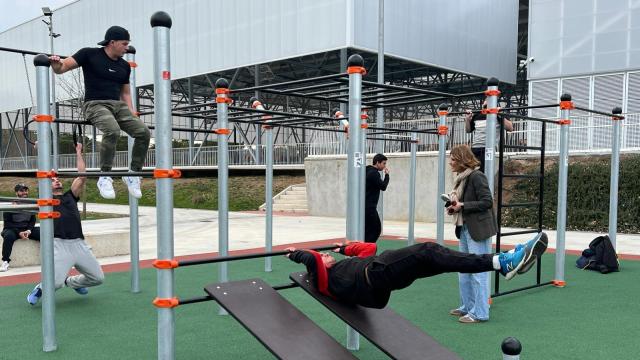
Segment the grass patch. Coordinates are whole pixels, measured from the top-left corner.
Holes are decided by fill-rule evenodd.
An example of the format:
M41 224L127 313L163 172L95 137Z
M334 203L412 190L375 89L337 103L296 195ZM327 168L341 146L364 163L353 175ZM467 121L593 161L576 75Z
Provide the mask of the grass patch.
M185 178L174 181L174 208L187 208L217 210L218 204L218 183L217 178ZM229 176L229 211L236 211L257 210L259 206L265 202L265 178L261 176ZM114 178L114 187L116 194L116 198L112 200L102 199L96 186L97 179L88 179L86 187L86 201L92 203L117 204L128 205L128 194L126 186L120 179ZM21 182L27 184L31 190L30 197L35 197L37 193L37 184L35 179L4 177L0 179L0 196L15 196L13 189L14 185ZM273 177L273 195L277 194L290 185L305 183L305 175L278 175ZM155 179L142 179L142 197L139 201L139 206L155 206L156 200L156 192ZM64 187L68 189L73 179L63 179Z

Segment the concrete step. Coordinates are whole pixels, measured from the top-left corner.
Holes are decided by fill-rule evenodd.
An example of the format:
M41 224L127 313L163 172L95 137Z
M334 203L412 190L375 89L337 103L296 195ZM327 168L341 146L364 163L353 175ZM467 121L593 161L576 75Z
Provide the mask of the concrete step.
M285 193L279 195L273 202L273 211L280 211L307 212L308 210L307 202L306 185L295 185L288 189L287 189ZM262 210L264 210L265 203L259 207Z
M278 199L278 201L285 199L288 200L302 200L306 202L307 198L306 194L297 194L299 193L292 194L286 193L288 194L285 194Z
M294 205L284 204L273 205L273 210L276 211L294 211L305 212L309 209L305 206Z

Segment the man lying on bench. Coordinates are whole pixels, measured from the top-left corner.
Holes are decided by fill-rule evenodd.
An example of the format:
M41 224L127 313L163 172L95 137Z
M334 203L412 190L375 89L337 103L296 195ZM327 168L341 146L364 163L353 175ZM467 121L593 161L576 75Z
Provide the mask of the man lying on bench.
M355 242L344 245L337 244L335 251L351 257L338 261L329 254L306 250L286 249L291 252L286 255L292 261L305 264L310 275L319 291L323 294L345 303L380 309L387 305L391 291L405 288L418 279L449 272L476 273L498 270L508 280L518 273L523 273L531 268L530 264L547 249L547 236L537 237L525 244L519 245L513 250L494 255L490 254L479 255L459 252L434 243L422 243L395 250L387 250L376 257L376 244Z

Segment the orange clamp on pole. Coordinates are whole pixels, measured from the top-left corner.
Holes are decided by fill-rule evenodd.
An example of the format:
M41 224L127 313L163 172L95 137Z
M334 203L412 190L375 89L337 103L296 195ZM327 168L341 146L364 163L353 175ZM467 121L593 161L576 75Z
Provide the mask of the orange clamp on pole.
M215 93L219 95L224 94L229 94L230 90L227 88L216 88L215 91Z
M625 118L621 116L614 116L613 115L612 120L624 120Z
M439 125L437 129L438 129L438 134L441 135L447 135L448 133L448 126L444 125Z
M177 260L173 259L171 260L154 260L152 264L154 268L161 269L173 269L178 267L179 265Z
M179 306L179 302L178 298L175 297L171 298L160 298L156 297L153 301L153 305L159 308L173 308Z
M502 93L499 90L495 89L493 90L487 90L483 93L487 96L498 96Z
M213 132L219 135L227 135L231 134L231 130L227 128L217 128L219 129L214 129Z
M60 200L58 199L37 199L37 205L41 207L46 206L56 206L60 204Z
M61 215L60 212L54 211L52 212L38 212L38 219L42 219L40 220L47 219L55 219L60 218Z
M181 171L176 169L154 169L153 176L154 174L154 178L180 178L181 176Z
M33 116L32 119L37 122L52 122L54 121L54 117L52 115L44 114L37 114Z
M273 127L271 125L263 124L262 127L264 129L272 129Z
M437 115L438 114L440 116L447 116L449 112L447 111L438 111Z
M347 68L347 73L350 74L359 73L364 76L367 72L365 68L360 66L351 66Z
M559 103L560 109L565 110L570 110L575 108L574 103L571 101L560 101L560 105Z
M571 120L569 119L560 119L562 120L558 120L557 123L559 125L569 125L571 124Z
M216 97L216 103L225 103L230 104L234 101L230 98L226 97Z
M498 114L500 108L498 107L494 108L491 108L483 109L482 108L481 113L486 115L487 114Z
M363 129L367 129L369 127L368 123L363 123L359 126Z
M131 68L135 68L137 67L137 63L133 61L128 61L128 65L129 64Z
M50 171L37 171L36 173L36 177L39 178L52 178L57 176L57 175L56 171L52 170Z
M558 287L564 287L566 286L566 282L562 280L553 280L552 283L553 286Z

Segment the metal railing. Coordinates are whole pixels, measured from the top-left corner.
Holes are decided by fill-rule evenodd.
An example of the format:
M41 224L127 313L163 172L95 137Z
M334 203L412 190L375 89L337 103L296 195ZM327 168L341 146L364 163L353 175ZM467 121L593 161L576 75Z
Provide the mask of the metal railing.
M274 144L274 165L302 165L306 157L312 155L335 155L346 154L346 141L343 134L330 133L312 129L308 134L312 142L296 144ZM612 124L611 119L603 116L577 116L572 118L570 133L570 152L583 152L606 153L611 151L611 136ZM217 165L217 148L212 146L198 148L175 148L172 153L174 166L179 167L193 166L202 167L213 167ZM539 146L541 140L540 123L533 121L514 121L514 131L507 134L505 139L507 144L520 145ZM229 166L248 166L257 165L256 158L265 159L265 145L229 145ZM622 129L622 151L640 150L640 113L625 114ZM464 131L464 119L460 117L447 118L449 129L448 149L461 144L469 144L473 135ZM0 161L0 171L21 170L33 170L37 168L37 156L6 158ZM438 119L420 119L416 120L387 122L384 126L389 128L409 130L415 128L421 130L434 129ZM409 135L401 134L384 135L376 136L385 138L384 153L408 152L410 143L398 139L406 140ZM548 123L546 139L547 153L558 153L559 126ZM418 151L437 151L437 136L428 134L418 134ZM75 169L75 154L63 154L58 157L59 169ZM114 168L128 168L127 151L117 151L114 160ZM86 153L85 158L88 168L98 168L100 163L100 153ZM155 167L156 159L155 149L149 149L144 167ZM376 140L369 140L366 145L369 153L373 153ZM260 156L256 156L257 151L261 152Z

